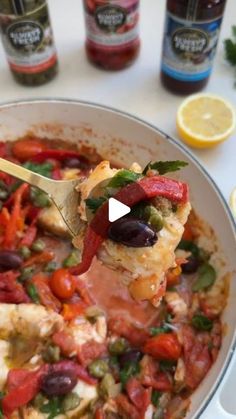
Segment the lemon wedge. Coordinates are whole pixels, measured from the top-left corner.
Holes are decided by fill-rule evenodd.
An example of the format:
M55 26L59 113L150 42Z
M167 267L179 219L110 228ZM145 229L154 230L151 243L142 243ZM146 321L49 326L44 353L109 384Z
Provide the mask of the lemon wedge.
M230 196L230 206L233 214L236 219L236 187L235 187L232 192Z
M189 145L198 148L205 148L214 146L226 140L233 132L235 128L236 122L235 110L232 105L223 98L209 93L204 93L202 94L197 94L187 97L180 106L177 113L177 128L180 138Z

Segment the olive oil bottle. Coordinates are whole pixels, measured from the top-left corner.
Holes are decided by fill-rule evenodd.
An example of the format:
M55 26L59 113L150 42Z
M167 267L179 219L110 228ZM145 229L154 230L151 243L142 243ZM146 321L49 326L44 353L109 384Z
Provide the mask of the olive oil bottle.
M50 20L47 3L45 0L0 0L0 25L3 44L10 69L16 81L24 85L35 86L43 84L51 80L57 74L58 68L57 56Z

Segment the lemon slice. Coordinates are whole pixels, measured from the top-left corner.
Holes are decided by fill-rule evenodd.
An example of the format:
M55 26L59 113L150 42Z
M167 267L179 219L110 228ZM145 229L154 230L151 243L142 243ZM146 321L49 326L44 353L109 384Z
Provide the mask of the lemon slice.
M232 192L230 196L230 206L233 214L236 219L236 187L235 187Z
M231 104L224 99L218 96L207 93L205 94L200 94L192 95L185 99L178 109L177 116L177 128L180 138L188 144L194 147L201 148L207 148L218 144L226 140L231 135L235 128L236 120L235 111Z

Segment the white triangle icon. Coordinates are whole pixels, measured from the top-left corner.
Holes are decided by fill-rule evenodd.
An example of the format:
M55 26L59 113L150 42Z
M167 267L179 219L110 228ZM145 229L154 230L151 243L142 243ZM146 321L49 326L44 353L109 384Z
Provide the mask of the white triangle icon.
M127 214L131 211L130 207L122 203L114 198L110 198L108 202L108 217L110 222L113 222L117 220Z

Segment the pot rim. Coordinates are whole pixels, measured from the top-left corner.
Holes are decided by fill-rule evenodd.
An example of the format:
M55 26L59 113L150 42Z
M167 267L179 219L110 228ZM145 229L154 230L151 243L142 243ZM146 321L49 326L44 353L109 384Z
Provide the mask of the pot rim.
M150 122L148 122L137 116L125 111L116 108L112 106L98 104L98 103L90 101L56 97L38 97L34 98L30 98L8 101L0 103L0 109L5 108L10 108L14 106L19 106L31 104L47 103L62 104L70 104L86 106L92 108L96 108L118 114L139 123L156 132L164 137L178 148L179 150L184 152L194 163L204 175L214 189L222 203L232 228L236 232L236 223L225 198L219 187L202 164L188 148L184 144L180 143L174 138L170 136ZM232 359L234 351L236 348L236 329L235 327L234 335L226 357L226 361L224 366L220 372L210 392L205 400L196 413L195 419L199 418L210 403L218 389L228 369Z

